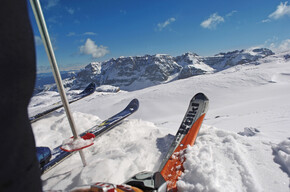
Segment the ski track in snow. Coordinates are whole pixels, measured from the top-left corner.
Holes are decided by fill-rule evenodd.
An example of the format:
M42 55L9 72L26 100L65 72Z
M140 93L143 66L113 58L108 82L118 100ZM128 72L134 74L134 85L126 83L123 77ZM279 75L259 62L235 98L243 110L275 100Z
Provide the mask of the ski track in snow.
M290 88L290 60L285 60L282 56L276 55L260 61L261 65L243 65L233 67L219 73L203 75L151 87L141 90L129 92L121 91L117 93L95 93L71 105L79 133L100 122L126 106L132 98L138 98L140 102L140 107L137 113L109 132L96 140L94 145L83 151L89 164L83 168L78 154L73 155L63 163L42 176L44 190L62 190L67 191L77 186L89 184L98 181L117 183L121 183L140 171L153 171L158 169L160 158L164 156L171 140L178 128L191 98L196 92L204 92L210 99L209 110L194 146L187 149L186 154L185 170L178 184L179 191L216 192L222 191L255 192L290 191L290 131L289 127L290 121ZM53 149L72 135L63 110L63 108L32 124L37 146L48 146ZM48 106L47 101L51 104L58 99L52 91L33 98L29 108L31 114Z

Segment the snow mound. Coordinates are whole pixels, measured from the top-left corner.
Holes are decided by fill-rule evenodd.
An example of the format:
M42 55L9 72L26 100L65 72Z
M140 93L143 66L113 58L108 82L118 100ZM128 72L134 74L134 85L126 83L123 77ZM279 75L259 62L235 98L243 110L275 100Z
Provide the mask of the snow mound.
M247 191L251 192L261 191L261 187L259 186L252 163L250 159L250 155L248 149L244 146L242 137L237 134L217 129L213 127L203 126L200 132L194 147L188 147L186 151L186 160L184 165L185 171L177 185L178 187L178 191L198 191L202 192L217 191Z
M99 92L111 92L115 93L120 91L120 88L118 87L113 86L109 85L103 85L101 86L96 88L96 91Z
M242 136L246 136L251 137L249 136L254 136L258 133L260 132L257 128L247 127L245 127L243 132L239 132L238 134Z
M273 149L275 157L274 159L275 161L276 162L281 165L281 169L287 173L290 178L290 138L286 139L288 140L283 141L277 145L273 147Z

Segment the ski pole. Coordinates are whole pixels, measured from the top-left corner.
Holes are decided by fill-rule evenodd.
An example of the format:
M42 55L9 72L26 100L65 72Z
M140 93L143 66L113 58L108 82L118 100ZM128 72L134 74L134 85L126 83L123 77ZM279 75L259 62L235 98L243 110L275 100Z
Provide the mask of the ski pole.
M60 94L63 105L74 137L74 139L78 139L78 135L75 128L76 127L74 121L72 114L71 114L67 98L64 89L58 67L54 52L52 46L50 38L45 21L42 10L39 0L30 0L30 1L34 14L44 45L50 64L53 72L54 78L56 82L57 88ZM83 166L87 166L86 165L85 157L82 151L80 149L79 153L82 160Z

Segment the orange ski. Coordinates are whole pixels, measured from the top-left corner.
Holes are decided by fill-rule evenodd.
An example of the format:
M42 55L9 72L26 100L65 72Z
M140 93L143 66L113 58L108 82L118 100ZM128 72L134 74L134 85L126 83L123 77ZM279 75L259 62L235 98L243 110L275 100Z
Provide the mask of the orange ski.
M184 154L186 149L188 145L192 146L194 143L201 126L206 113L207 112L209 100L204 94L198 92L192 99L186 114L171 146L167 155L162 163L160 167L160 171L162 175L167 183L167 191L177 191L177 187L176 184L180 176L184 170L183 165L185 159Z

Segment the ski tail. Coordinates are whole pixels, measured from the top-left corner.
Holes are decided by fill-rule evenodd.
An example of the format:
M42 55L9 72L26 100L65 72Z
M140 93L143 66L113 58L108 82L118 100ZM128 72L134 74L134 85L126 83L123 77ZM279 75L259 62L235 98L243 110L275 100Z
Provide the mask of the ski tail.
M202 93L198 93L193 97L191 101L188 109L178 131L172 144L166 156L162 162L159 169L162 175L167 183L167 191L177 191L176 184L180 176L184 170L183 165L185 159L184 154L186 149L188 145L192 146L195 141L203 121L208 108L209 101L207 97Z

